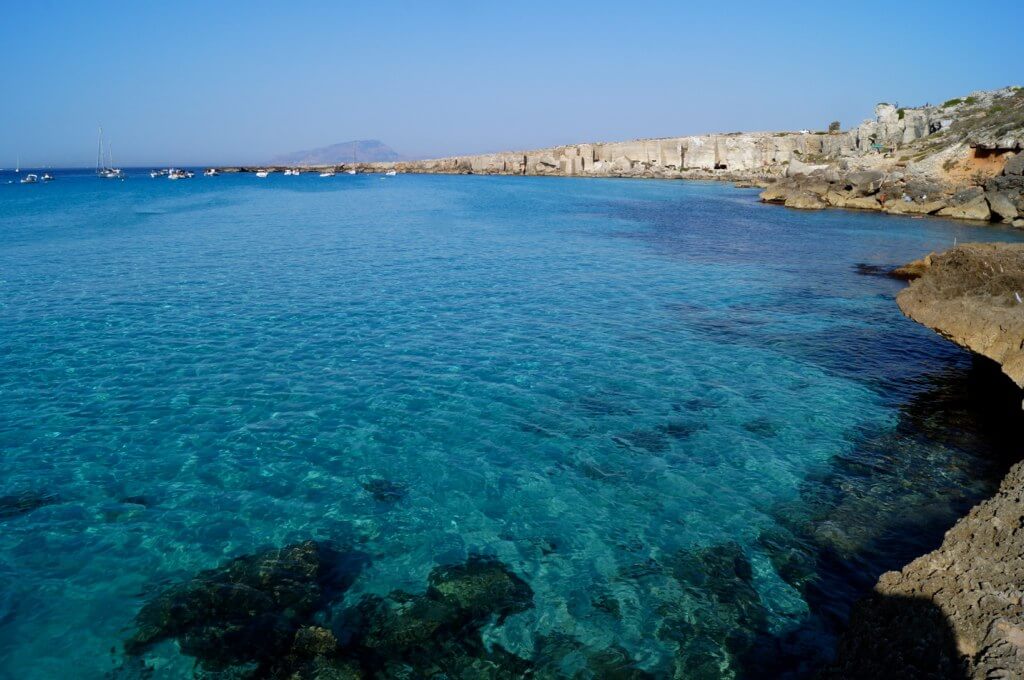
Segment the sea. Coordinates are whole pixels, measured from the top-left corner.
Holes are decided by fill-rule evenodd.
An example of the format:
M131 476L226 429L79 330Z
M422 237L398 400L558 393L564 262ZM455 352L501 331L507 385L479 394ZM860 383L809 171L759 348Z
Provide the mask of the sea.
M235 558L314 539L364 556L344 591L319 608L314 620L340 640L367 597L427 598L439 568L485 559L528 585L528 603L447 632L451 654L535 664L537 677L806 677L829 663L852 605L884 573L935 547L956 518L989 493L1022 450L1008 423L999 371L902 316L893 298L905 284L885 275L888 269L960 241L1024 241L1012 228L850 211L797 211L759 203L756 191L719 183L651 180L407 175L225 175L173 181L130 170L124 181L99 179L91 171L53 170L54 182L22 185L11 171L0 173L0 678L29 678L184 677L215 671L183 637L170 635L139 653L124 650L147 601ZM386 651L368 661L386 677L456 677L426 673L413 653Z

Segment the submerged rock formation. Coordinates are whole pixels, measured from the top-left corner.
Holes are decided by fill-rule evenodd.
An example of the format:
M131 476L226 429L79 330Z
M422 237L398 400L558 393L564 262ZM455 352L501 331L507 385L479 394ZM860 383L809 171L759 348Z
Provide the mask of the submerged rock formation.
M920 276L898 295L897 302L904 314L964 347L998 362L1009 377L1019 386L1024 387L1024 244L964 244L939 255L931 255L917 266Z
M339 610L345 592L365 564L365 556L312 540L237 558L160 592L137 613L135 631L125 644L126 660L111 676L122 678L150 677L155 670L147 656L160 642L175 639L181 652L196 659L198 677L356 680L360 678L436 678L513 679L524 677L562 677L566 662L579 667L578 677L610 677L641 680L652 677L634 666L628 654L615 646L593 651L570 636L539 636L532 659L520 657L495 644L485 644L484 627L502 625L506 618L533 608L534 593L528 584L498 559L472 554L464 563L438 566L430 572L426 590L420 595L397 590L385 596L365 595L348 607Z

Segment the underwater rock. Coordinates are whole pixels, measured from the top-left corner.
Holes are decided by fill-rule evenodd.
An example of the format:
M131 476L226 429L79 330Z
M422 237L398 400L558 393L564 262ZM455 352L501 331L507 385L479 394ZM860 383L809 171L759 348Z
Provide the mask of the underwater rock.
M679 677L694 678L715 678L737 673L743 654L756 643L758 634L766 628L768 619L766 609L753 585L753 566L739 543L731 542L678 553L670 564L671 572L690 599L680 607L680 614L667 617L659 632L660 638L675 641L680 645L676 661Z
M348 587L361 565L356 555L346 555L325 544L313 540L234 559L220 567L202 572L190 581L167 589L144 606L136 616L136 631L124 646L129 655L138 655L162 639L176 638L184 653L196 658L201 667L213 670L250 663L271 662L287 654L300 630L311 622L312 616ZM305 632L299 640L305 645L310 634Z
M306 626L297 630L292 647L292 652L298 655L313 657L326 655L334 652L337 647L337 640L331 630L318 626Z
M155 500L147 496L141 495L135 496L128 496L120 499L118 503L130 505L136 505L148 508L155 504Z
M596 678L614 680L652 680L655 676L638 668L626 651L617 646L596 650L589 649L576 639L566 634L551 634L538 637L535 643L533 673L532 677L545 678Z
M448 635L454 634L461 619L459 610L451 605L426 596L415 596L397 591L385 598L373 595L365 596L357 605L359 633L357 637L360 645L387 658L403 657L412 650L422 645L430 645L441 631L448 629Z
M669 443L665 435L661 431L647 430L635 430L624 434L611 436L612 441L623 448L632 449L638 449L653 453L660 453L666 451L669 447Z
M603 593L591 599L591 605L594 609L606 613L615 618L620 618L621 614L621 606L619 600L609 593Z
M677 440L683 440L691 437L698 432L707 429L708 426L706 422L673 420L663 425L659 428L661 432L670 437Z
M374 677L402 677L517 678L527 674L531 663L496 647L488 650L482 641L481 628L497 616L499 624L508 615L527 610L533 606L533 593L529 586L498 560L472 555L464 564L437 567L430 573L427 593L416 595L401 591L393 591L387 596L367 595L353 608L342 614L344 621L341 627L349 634L348 642L343 645L343 653L359 660L361 666Z
M407 490L404 485L380 478L375 478L363 483L362 481L361 486L378 502L391 504L396 503L404 499L407 494Z
M58 495L29 490L0 497L0 519L8 519L26 514L44 506L59 503Z
M768 438L775 437L778 432L776 425L768 418L760 417L743 423L743 428L748 432L762 438Z
M529 610L533 605L533 592L529 585L498 560L484 556L474 555L469 558L465 564L435 568L428 577L428 595L448 604L454 605L474 619L484 616L497 615L499 623L509 615Z

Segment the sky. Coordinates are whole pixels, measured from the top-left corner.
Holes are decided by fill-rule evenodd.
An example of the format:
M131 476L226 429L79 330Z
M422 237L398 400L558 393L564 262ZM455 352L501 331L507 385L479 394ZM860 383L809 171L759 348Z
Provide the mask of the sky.
M715 2L572 1L462 2L191 2L4 1L0 17L0 167L13 166L19 154L23 167L94 165L97 128L102 123L118 166L259 163L281 153L355 139L379 139L411 159L576 143L745 130L823 129L834 119L849 127L871 116L875 102L887 101L909 106L938 102L976 90L1024 84L1024 62L1015 52L1024 15L1022 0L809 2L719 0Z

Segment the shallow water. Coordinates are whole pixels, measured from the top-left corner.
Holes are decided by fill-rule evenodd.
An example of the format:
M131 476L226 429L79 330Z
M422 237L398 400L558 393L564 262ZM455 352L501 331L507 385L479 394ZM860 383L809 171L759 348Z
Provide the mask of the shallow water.
M956 515L989 491L1012 447L973 400L959 398L981 379L965 354L900 316L893 299L901 283L858 273L856 264L897 265L960 240L1022 240L1009 229L841 211L807 213L760 205L754 191L703 183L487 177L220 177L171 182L136 175L122 183L60 173L53 184L0 187L0 496L10 497L0 518L0 676L98 677L122 661L121 648L140 606L163 587L237 556L314 537L357 544L370 558L338 610L368 593L423 592L430 569L481 554L496 557L532 587L534 607L484 629L484 639L526 659L537 656L541 640L573 638L586 651L621 647L632 664L658 675L806 672L827 657L849 605L882 571L935 544ZM193 662L169 643L146 657L167 677L190 676Z

